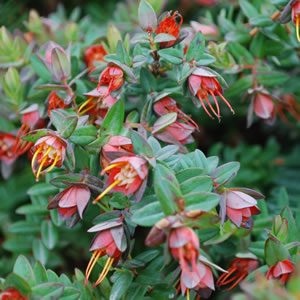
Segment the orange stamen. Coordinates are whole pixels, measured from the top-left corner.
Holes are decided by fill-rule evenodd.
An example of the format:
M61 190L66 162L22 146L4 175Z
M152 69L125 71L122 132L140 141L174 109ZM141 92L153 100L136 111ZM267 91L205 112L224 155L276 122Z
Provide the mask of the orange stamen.
M104 280L108 273L114 261L114 258L112 257L108 257L107 261L101 273L98 278L98 279L94 285L92 286L94 287L98 285Z
M96 105L97 107L97 103L95 103L93 104L81 112L80 111L80 115L82 115L94 108Z
M91 97L83 103L79 108L78 113L79 114L84 107L93 100L94 97Z
M33 157L32 160L31 164L32 170L35 176L35 170L34 166L38 153L43 149L39 148L37 148L39 149L35 152Z
M85 286L87 285L88 279L92 271L102 252L102 250L95 250L90 260L86 269L85 278Z
M244 273L230 288L226 289L226 291L228 291L232 289L238 284L241 282L239 281L242 281L247 275L247 273Z
M102 170L100 175L103 175L109 170L124 164L127 162L117 162L119 163L115 163L108 166L104 169Z
M37 183L39 181L39 177L42 169L45 163L48 158L48 153L51 151L52 147L49 147L45 154L43 155L43 159L39 167L38 171L36 175L36 179Z
M218 96L222 98L222 99L227 105L230 109L233 114L235 114L234 110L233 109L230 104L221 93L217 90L216 92L218 95Z
M210 102L207 97L208 96L204 96L204 98L206 101L211 110L218 119L220 119L220 117L216 112L212 106Z
M296 18L296 29L297 39L299 43L300 41L300 36L299 27L300 23L299 25L300 21L299 23L300 18L298 15Z
M208 114L210 118L213 119L214 119L209 112L206 107L203 100L199 94L198 97L200 101L202 106L207 114L207 116Z
M58 160L59 156L57 154L55 158L55 159L51 166L46 170L43 172L41 173L47 173L51 171L55 166Z
M190 297L189 288L187 288L187 300L190 300Z
M106 188L93 202L93 204L94 204L102 198L112 189L121 182L120 180L116 180L116 181Z

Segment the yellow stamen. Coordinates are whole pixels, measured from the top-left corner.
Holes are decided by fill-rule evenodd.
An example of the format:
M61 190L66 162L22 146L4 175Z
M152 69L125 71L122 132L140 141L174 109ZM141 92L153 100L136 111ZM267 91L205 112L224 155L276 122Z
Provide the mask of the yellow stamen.
M95 107L97 104L96 103L92 105L81 112L80 111L80 115L83 115L84 114Z
M107 275L113 263L114 259L115 258L109 257L98 279L94 285L94 288L97 284L98 286L104 279Z
M93 204L94 204L102 198L112 189L121 182L120 180L116 180L116 181L106 188L93 202Z
M48 158L48 153L51 151L52 147L49 147L45 154L43 155L43 159L39 167L38 171L36 175L36 180L38 183L39 179L39 176L43 167L45 163Z
M43 149L39 148L37 148L39 149L35 152L33 157L32 160L31 164L32 170L35 176L35 171L34 167L35 161L39 152Z
M94 97L91 97L83 103L80 107L78 111L79 114L83 108L90 102L92 101Z
M49 168L43 172L41 173L47 173L51 171L55 166L58 160L59 156L57 154L54 161L50 167L51 168Z
M191 300L190 299L189 289L187 287L187 300Z
M86 280L85 284L87 284L88 279L92 271L102 252L102 250L95 250L90 260L86 270L85 279Z
M299 30L300 32L299 28L300 24L299 25L300 21L299 23L300 18L298 15L296 18L296 31L298 42L300 42L300 33Z
M119 163L115 163L108 166L104 169L102 170L101 175L102 175L108 171L109 170L121 165L125 163L126 162L117 162Z

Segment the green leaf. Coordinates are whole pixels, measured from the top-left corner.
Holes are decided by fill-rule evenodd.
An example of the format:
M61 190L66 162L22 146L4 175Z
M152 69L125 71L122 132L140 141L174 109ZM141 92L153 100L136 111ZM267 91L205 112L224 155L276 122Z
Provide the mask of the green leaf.
M204 192L209 192L212 190L213 184L213 180L211 177L207 176L198 176L191 178L181 183L180 186L181 190L184 195L191 193Z
M43 265L45 265L48 259L49 255L49 251L44 245L41 240L37 239L34 239L33 242L32 246L33 254L35 259L40 261Z
M123 101L119 100L114 104L108 112L102 124L100 132L100 136L109 135L113 136L118 135L119 135L122 129L125 114L124 105Z
M4 286L5 288L12 287L16 288L19 291L24 295L26 296L31 293L31 288L28 282L20 276L14 273L10 273L12 274L9 274L5 281Z
M274 22L269 16L263 15L258 15L260 16L255 16L250 18L250 24L251 24L258 27L266 27L270 26L274 24Z
M240 6L244 14L249 18L258 16L259 14L256 8L246 0L241 0L239 1L240 5Z
M137 131L131 130L130 135L131 140L135 151L136 151L136 153L150 157L153 157L154 155L152 149L150 145L144 137L139 133Z
M167 49L162 49L158 51L159 56L168 62L172 63L173 64L181 64L183 60L183 51L178 49L172 48L165 48Z
M132 283L130 287L129 288L128 293L126 299L127 300L143 300L148 288L148 285L143 285L136 283Z
M61 296L60 296L59 300L75 300L80 299L81 292L77 289L76 288L67 286L68 287L64 287L63 295Z
M205 173L204 169L194 167L196 168L187 168L183 170L176 173L176 176L180 184L189 179L191 179L197 176L205 175Z
M23 140L32 142L33 143L34 143L39 139L42 137L46 136L48 132L48 130L46 129L39 129L41 130L36 130L32 131L28 134L22 138Z
M36 234L40 232L40 225L28 220L24 221L19 221L12 223L9 227L8 231L12 233L21 233Z
M253 86L253 78L250 74L239 79L232 84L225 92L225 97L229 98L237 96L239 96L244 93L250 88Z
M20 79L20 77L18 71L14 68L10 67L2 79L2 86L6 94L16 105L20 104L23 98L23 85Z
M157 85L156 80L154 76L149 70L145 68L141 68L140 75L140 77L141 87L148 93L152 92L150 91L154 91L157 89Z
M228 44L228 48L231 54L238 60L239 64L254 64L254 58L250 52L244 47L238 43L234 42L235 43L230 43Z
M232 32L228 32L225 36L225 40L233 42L246 43L248 43L251 39L251 37L248 32L236 31L230 31Z
M117 279L114 283L112 287L109 300L117 300L122 299L123 295L125 295L127 291L133 280L133 273L131 272L121 272L118 277Z
M45 81L47 82L51 81L52 77L51 74L47 68L37 55L32 54L30 57L30 59L31 65L36 74Z
M220 199L219 195L215 194L216 193L202 192L195 192L184 195L185 209L187 211L198 210L209 211L216 207L218 204Z
M161 33L157 35L156 35L154 39L154 43L167 42L174 41L177 39L174 36L166 33Z
M213 177L215 182L218 184L223 184L227 182L229 180L235 177L240 167L240 163L238 162L230 162L220 166L212 172L211 176Z
M20 255L17 259L14 266L13 271L16 274L20 276L25 280L31 284L34 284L35 282L35 278L32 267L26 257L22 255Z
M17 214L32 215L45 215L49 212L48 211L46 207L42 205L32 204L27 204L22 206L18 208L17 208L16 212Z
M197 32L189 46L186 55L186 60L189 61L193 60L193 59L198 62L204 53L205 47L205 42L203 38L203 36L201 32Z
M50 300L57 300L62 298L60 298L62 295L64 290L64 286L62 284L58 283L42 283L44 284L40 284L32 288L32 293L35 295L43 296L45 299Z
M117 46L116 53L121 62L129 66L131 65L131 61L130 56L129 56L127 51L122 41L120 39L117 44Z
M55 246L58 240L58 231L57 229L49 219L48 221L44 220L41 226L41 234L42 240L45 246L49 249L53 249Z
M279 240L275 240L275 237L274 239L268 238L265 244L265 259L267 263L269 266L273 266L277 264L280 261L282 261L289 258L289 252L285 247Z
M132 221L138 225L144 226L147 227L155 225L158 221L165 217L165 215L162 211L160 203L157 201L150 203L139 209L134 212L132 217Z
M163 130L167 127L175 122L177 118L177 113L169 113L162 116L154 123L152 133L153 134L157 133Z
M141 0L138 9L138 17L139 23L143 30L151 32L154 31L157 25L157 19L156 14L154 10L150 4L146 1L145 0Z
M261 74L257 74L256 77L257 81L258 79L259 84L266 86L281 86L290 78L289 75L283 73L275 72L271 72L269 73Z
M95 140L97 136L98 130L94 125L84 125L86 126L79 127L76 129L70 137L70 141L75 144L82 145L80 146L85 146Z
M34 266L33 269L34 274L36 279L36 283L39 284L48 282L48 276L45 267L38 261L37 261Z
M56 110L51 110L50 115L50 120L51 120L53 124L59 132L59 133L63 138L67 138L71 136L75 129L77 125L78 119L78 117L74 115L70 115L66 110L60 109L54 109Z

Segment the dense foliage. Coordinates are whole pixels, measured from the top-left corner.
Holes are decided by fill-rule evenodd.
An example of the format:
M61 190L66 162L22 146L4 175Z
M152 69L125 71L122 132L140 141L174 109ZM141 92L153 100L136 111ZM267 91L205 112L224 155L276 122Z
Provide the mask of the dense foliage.
M298 205L300 196L299 128L300 112L299 98L300 0L248 0L218 2L213 0L180 1L180 11L174 10L173 1L141 0L107 4L107 12L114 10L113 17L105 12L106 7L86 5L91 16L84 16L77 7L69 13L61 7L46 19L31 9L24 30L10 30L3 26L0 31L0 108L0 134L1 186L0 222L1 226L0 291L2 299L155 299L236 299L298 299L300 270L299 251L300 210ZM97 18L97 9L101 9L101 23Z

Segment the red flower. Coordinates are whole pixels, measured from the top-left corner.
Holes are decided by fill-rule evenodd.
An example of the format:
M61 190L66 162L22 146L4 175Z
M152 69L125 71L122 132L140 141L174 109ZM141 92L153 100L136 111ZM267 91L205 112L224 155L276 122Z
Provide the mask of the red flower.
M221 286L226 285L234 281L235 281L232 286L227 289L227 290L231 290L233 288L238 284L245 278L249 275L248 274L258 268L259 264L259 263L256 259L242 258L235 258L231 263L227 273L223 273L219 278L216 284L220 287Z
M174 45L179 36L179 30L182 24L183 20L182 16L176 11L172 16L172 12L171 10L159 24L155 32L158 34L163 33L168 34L173 36L176 40L167 42L161 42L160 45L161 48L165 48L170 47ZM177 17L181 18L180 19L179 24L177 24L175 18Z
M90 68L89 73L93 71L95 68L94 62L99 61L104 61L103 57L108 54L104 47L100 44L96 45L93 45L87 48L84 53L84 58L86 66Z
M212 36L217 37L219 34L218 28L213 24L211 25L202 24L195 21L191 21L191 25L195 32L202 32L203 35L207 36Z
M181 144L189 144L193 142L194 142L194 138L192 137L192 133L193 133L195 129L189 125L175 121L174 123L170 125L161 132L155 134L156 137L161 140L168 143L173 143L177 141Z
M107 229L99 232L96 236L92 243L91 248L90 246L90 251L93 251L93 254L90 260L86 270L85 276L86 284L91 273L93 268L100 257L107 255L108 258L104 267L96 282L93 287L94 287L102 282L108 273L114 261L118 261L122 254L121 250L118 247L111 232L111 229Z
M255 95L254 102L254 111L257 116L262 119L267 120L271 120L274 118L275 114L275 105L273 102L272 98L267 94L262 93L258 93Z
M203 289L207 289L214 290L214 285L212 273L210 268L204 264L198 261L199 249L200 244L198 237L195 232L191 229L187 227L180 227L172 230L169 237L169 246L171 254L174 258L179 260L181 271L180 283L182 292L184 295L186 292L189 300L189 290L194 289L198 291Z
M37 181L39 181L39 175L50 172L54 167L61 167L65 158L66 154L66 149L67 145L62 139L56 136L52 135L48 135L41 138L36 142L32 148L32 153L34 153L32 160L32 169ZM43 167L49 167L49 168L43 170ZM38 169L37 167L38 164Z
M300 1L296 1L291 4L292 8L292 20L294 23L296 27L296 32L298 41L300 42L300 35L299 31L300 21Z
M198 4L202 5L203 6L212 6L216 4L216 0L196 0Z
M243 226L241 227L250 228L252 227L252 221L251 216L261 213L257 206L257 200L245 193L239 191L227 189L226 194L226 214L229 219L238 227Z
M110 157L117 156L120 154L127 156L133 153L132 148L133 150L133 146L130 139L128 137L122 136L113 136L109 139L108 143L103 146L101 151L100 160L103 169L105 169L109 164L111 160L114 160Z
M202 106L207 114L213 119L213 118L207 109L205 105L204 100L205 100L207 104L216 117L220 120L220 112L219 105L216 98L217 95L224 101L234 114L234 111L229 103L222 94L222 89L218 81L213 74L205 70L198 68L193 73L189 78L189 87L192 94L197 96L200 101ZM208 98L209 94L213 99L217 108L217 112L215 111Z
M36 129L43 128L45 125L45 120L43 119L41 119L38 109L38 105L36 104L34 104L29 107L21 112L22 115L23 113L22 120L22 124L26 124L32 129Z
M87 186L78 184L80 185L74 185L68 188L61 192L51 199L47 209L53 209L58 208L58 212L61 219L66 220L72 217L77 220L71 223L73 227L81 217L81 220L88 203L91 195L90 191Z
M148 173L147 161L137 156L124 156L110 162L109 166L102 170L101 175L108 173L107 183L109 186L95 199L93 203L97 202L111 190L118 192L122 192L126 195L132 194L136 192L141 186L143 182L147 177Z
M123 84L124 82L124 73L122 69L116 66L107 66L102 72L99 77L99 82L97 88L98 91L101 85L107 85L108 87L106 94L102 96L104 97L106 96L112 91L118 90Z
M65 101L57 95L55 91L51 91L49 95L48 102L48 116L50 116L50 113L52 109L56 109L61 108L63 109L69 106L63 102Z
M1 300L26 300L28 299L19 292L19 291L14 288L10 288L4 291L5 292L0 293Z
M102 118L103 119L106 115L108 111L118 99L112 97L108 91L109 88L106 86L100 86L99 89L95 89L86 94L84 94L90 98L84 102L80 107L78 111L79 114L81 115L87 112L91 115ZM85 108L84 110L82 109Z
M277 263L275 266L271 266L267 272L266 274L266 278L269 280L270 279L279 279L280 284L284 285L293 271L294 273L294 266L289 260L285 260Z
M175 100L169 97L166 97L156 102L153 106L154 111L160 116L170 113L175 112L177 113L177 118L183 121L183 122L196 129L200 129L199 128L196 122L191 119L191 118L178 108L177 104Z

